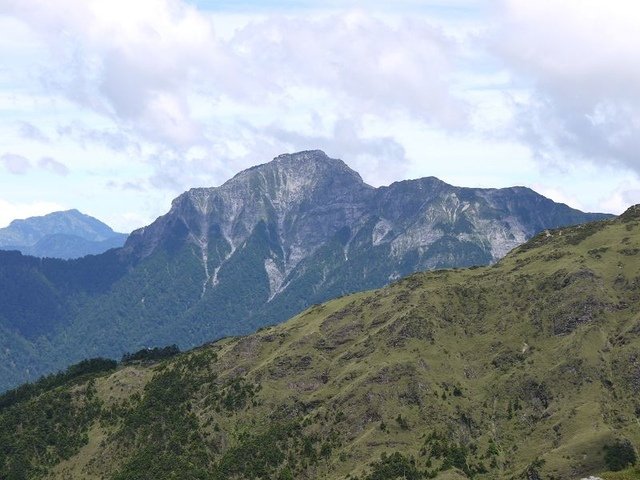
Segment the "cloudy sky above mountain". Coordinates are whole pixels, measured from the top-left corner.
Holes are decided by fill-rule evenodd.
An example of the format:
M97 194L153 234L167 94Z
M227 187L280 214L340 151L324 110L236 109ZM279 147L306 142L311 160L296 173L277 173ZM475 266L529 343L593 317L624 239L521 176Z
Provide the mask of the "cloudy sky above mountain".
M169 208L171 198L193 186L217 186L239 170L269 160L280 153L319 148L351 165L373 186L432 174L455 185L493 187L526 185L554 199L585 210L619 212L640 198L640 5L630 0L486 0L404 0L386 1L224 0L0 0L0 196L0 227L13 219L65 208L79 208L124 232L148 223Z

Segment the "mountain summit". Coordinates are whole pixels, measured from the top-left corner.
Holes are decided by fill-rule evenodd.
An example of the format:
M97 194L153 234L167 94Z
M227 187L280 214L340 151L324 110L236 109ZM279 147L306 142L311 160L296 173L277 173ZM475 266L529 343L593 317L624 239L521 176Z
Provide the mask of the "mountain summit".
M8 227L0 229L0 249L7 250L18 250L24 254L42 257L61 258L65 259L82 257L88 254L97 254L123 245L127 235L115 232L107 225L93 217L73 209L25 219L13 220Z
M360 207L365 196L374 189L363 182L359 174L351 169L342 161L329 158L321 150L281 155L271 162L248 169L238 174L221 186L212 188L194 188L176 198L169 213L149 226L134 232L124 248L144 257L152 253L156 246L164 241L173 241L176 230L182 229L191 240L201 246L207 245L209 236L219 232L233 251L249 236L259 222L264 222L274 226L278 235L293 249L312 250L326 240L327 232L335 222L348 223L352 218L328 218L333 213L338 216L343 216L346 210ZM296 233L297 239L290 236L299 227L305 231ZM357 212L358 217L365 212Z
M316 150L280 156L268 163L245 170L217 188L194 188L175 199L169 212L151 224L132 233L123 248L72 262L41 261L0 252L0 334L1 386L8 386L88 356L118 356L148 346L177 344L184 349L221 337L249 333L266 325L280 322L311 305L352 292L381 287L415 271L492 264L512 249L542 230L600 219L607 215L584 213L556 203L526 188L482 189L454 187L432 177L373 188L343 162Z
M363 287L377 287L393 279L418 270L476 265L492 263L542 229L603 218L600 214L586 214L549 200L526 188L480 189L454 187L432 177L395 183L388 187L374 188L364 183L360 175L340 160L329 158L324 152L316 150L278 156L271 162L243 171L219 187L192 189L175 199L169 212L151 225L132 233L124 250L138 258L149 257L157 248L190 244L198 251L205 275L203 289L216 283L218 270L244 247L256 230L264 229L271 243L269 255L263 259L271 288L271 298L279 294L297 276L305 274L310 268L297 269L302 263L330 245L335 255L337 242L341 253L330 266L324 258L315 267L345 269L359 268ZM353 286L343 284L333 293L342 294L353 290ZM338 282L342 275L325 275L323 282ZM358 259L371 265L354 265L351 259Z

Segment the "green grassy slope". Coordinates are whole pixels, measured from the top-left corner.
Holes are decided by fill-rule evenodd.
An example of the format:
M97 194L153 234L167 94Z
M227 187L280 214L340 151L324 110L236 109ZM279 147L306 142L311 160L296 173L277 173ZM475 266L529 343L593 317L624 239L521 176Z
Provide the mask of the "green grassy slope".
M288 322L246 337L225 339L157 364L120 366L114 373L85 376L0 410L0 478L216 479L253 478L294 479L485 478L570 479L599 474L608 479L640 478L632 464L640 437L640 207L633 207L618 219L542 233L492 267L415 274L387 288L344 297L309 309ZM621 473L601 474L613 468Z

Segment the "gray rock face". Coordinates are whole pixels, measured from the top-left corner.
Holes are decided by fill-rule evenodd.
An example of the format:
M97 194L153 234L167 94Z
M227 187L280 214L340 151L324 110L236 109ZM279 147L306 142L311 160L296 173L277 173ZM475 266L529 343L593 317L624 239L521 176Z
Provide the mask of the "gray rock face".
M174 200L170 212L149 226L133 232L124 249L143 257L152 254L158 244L172 235L172 230L179 225L189 231L189 240L202 249L206 247L212 226L219 230L231 253L244 243L261 221L274 227L278 242L283 249L285 270L289 271L302 259L307 257L336 234L341 228L354 226L365 216L375 190L363 182L360 175L341 161L328 158L322 151L312 151L289 155L281 155L269 163L243 171L220 187L191 189Z
M77 258L90 254L99 254L111 248L117 248L122 246L127 238L126 234L114 232L109 226L98 220L77 210L55 212L42 216L12 221L8 227L0 229L0 250L18 250L24 254L40 257L59 258L66 259Z
M453 187L433 177L398 182L386 187L374 188L364 183L359 174L339 160L329 158L320 150L279 156L269 163L243 171L219 187L192 189L175 199L170 212L149 226L134 232L127 241L125 251L141 258L149 256L164 242L175 241L176 232L184 232L184 241L193 244L200 252L206 279L203 288L218 283L216 273L247 240L261 222L269 226L278 249L263 264L269 280L272 299L288 286L299 264L339 237L343 245L344 263L369 252L372 262L378 260L375 252L384 251L384 263L389 265L386 277L372 283L372 287L419 269L467 266L494 262L541 230L603 218L601 214L586 214L556 203L524 187L504 189L476 189ZM211 263L209 252L212 236L228 248L220 263Z

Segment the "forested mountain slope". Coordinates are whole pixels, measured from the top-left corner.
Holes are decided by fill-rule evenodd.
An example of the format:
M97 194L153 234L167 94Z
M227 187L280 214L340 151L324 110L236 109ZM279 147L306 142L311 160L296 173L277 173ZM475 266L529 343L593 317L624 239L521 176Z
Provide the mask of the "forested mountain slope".
M640 438L640 206L635 206L617 219L543 232L492 266L418 273L382 289L348 296L312 307L284 324L262 329L251 336L228 338L157 363L122 365L105 373L92 373L86 364L58 381L0 397L0 468L7 478L218 479L390 479L394 478L577 479L599 473L605 478L638 478L632 467ZM625 476L601 472L629 468Z

